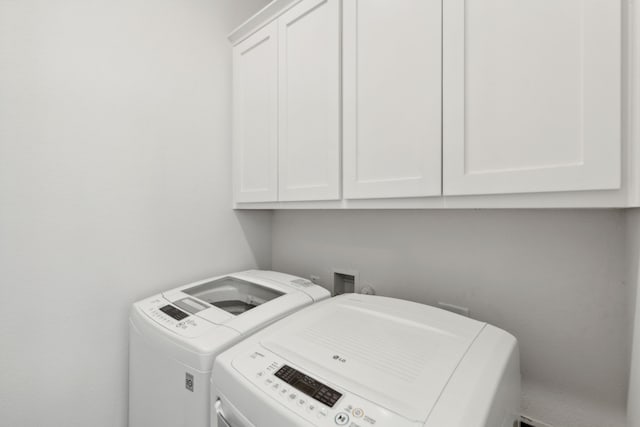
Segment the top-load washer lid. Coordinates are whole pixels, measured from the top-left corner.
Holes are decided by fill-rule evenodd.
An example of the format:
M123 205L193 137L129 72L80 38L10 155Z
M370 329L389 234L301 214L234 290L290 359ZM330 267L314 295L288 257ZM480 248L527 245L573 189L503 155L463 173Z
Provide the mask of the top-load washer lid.
M284 294L283 292L254 283L228 276L222 278L201 284L182 290L185 294L193 296L211 305L219 308L233 315L241 314L264 303ZM190 304L188 299L185 303Z
M485 324L428 306L395 299L357 295L347 295L331 299L295 314L286 322L282 322L260 341L263 346L306 371L310 375L326 380L344 391L353 393L413 421L425 421L457 366Z
M203 280L179 287L162 293L161 299L167 302L170 307L154 307L162 313L152 313L154 306L147 309L141 308L150 318L157 317L155 321L182 337L195 338L210 333L205 324L224 326L233 330L240 334L249 334L305 306L330 296L328 291L303 279L280 273L251 270ZM201 339L200 346L205 346L205 342ZM198 328L192 325L197 322Z

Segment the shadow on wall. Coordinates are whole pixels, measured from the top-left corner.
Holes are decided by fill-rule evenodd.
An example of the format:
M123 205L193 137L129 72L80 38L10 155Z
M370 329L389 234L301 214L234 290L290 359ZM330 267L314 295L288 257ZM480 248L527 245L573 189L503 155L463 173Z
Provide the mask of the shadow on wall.
M246 242L253 255L257 268L270 270L272 267L271 245L272 243L272 229L271 222L272 213L264 211L234 211L234 214L238 221L243 232Z
M628 402L627 406L628 418L628 427L640 427L640 301L638 298L638 281L640 277L640 209L634 209L627 212L626 234L627 242L626 252L627 258L627 280L629 288L629 323L630 327L629 336L629 342L631 343L630 354L630 367Z

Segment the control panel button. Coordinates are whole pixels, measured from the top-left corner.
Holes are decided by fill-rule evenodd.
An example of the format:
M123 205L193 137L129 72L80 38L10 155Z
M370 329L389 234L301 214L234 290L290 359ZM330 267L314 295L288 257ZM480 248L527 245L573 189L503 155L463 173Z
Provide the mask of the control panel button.
M306 403L306 399L302 398L298 399L297 402L298 406L305 406Z
M297 396L296 393L291 393L291 395L290 393L288 397L290 401L291 399L292 401L296 399Z
M336 415L334 420L337 425L346 425L349 421L349 416L348 414L344 412L341 412Z
M328 414L328 409L325 407L320 407L320 408L317 414L318 418L322 418L327 416Z
M307 410L310 412L314 412L316 409L316 405L314 403L310 403L307 407Z
M352 415L356 418L360 418L364 415L364 411L360 408L356 408L352 410Z

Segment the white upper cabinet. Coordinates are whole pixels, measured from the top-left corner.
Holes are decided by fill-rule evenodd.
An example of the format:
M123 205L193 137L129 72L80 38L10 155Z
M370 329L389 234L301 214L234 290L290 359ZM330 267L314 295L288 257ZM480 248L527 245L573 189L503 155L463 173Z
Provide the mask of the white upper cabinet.
M307 200L340 200L340 13L339 0L302 0L278 18L279 56L279 201Z
M343 29L343 78L344 120L343 124L344 164L344 194L347 199L433 196L441 194L441 94L442 90L441 67L442 47L441 0L344 0Z
M274 21L234 47L233 54L233 157L234 197L236 202L261 202L277 200L277 174L278 132L277 125L278 101L277 25Z
M457 195L615 189L621 186L621 0L444 0L443 5L443 98L444 195Z
M632 69L633 50L640 41L631 32L638 25L621 0L273 0L230 35L234 58L234 202L249 208L337 208L624 207L640 192L640 157L632 145L635 122L632 109L640 100L633 91L639 74Z

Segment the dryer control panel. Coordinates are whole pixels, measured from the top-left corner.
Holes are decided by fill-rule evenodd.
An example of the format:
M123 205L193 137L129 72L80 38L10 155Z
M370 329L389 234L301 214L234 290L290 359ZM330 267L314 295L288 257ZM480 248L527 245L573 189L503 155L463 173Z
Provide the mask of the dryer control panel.
M307 372L264 349L258 349L237 358L231 364L240 374L265 393L270 398L317 426L336 426L367 427L376 426L413 427L423 424L410 421L371 402L344 390L340 387Z

